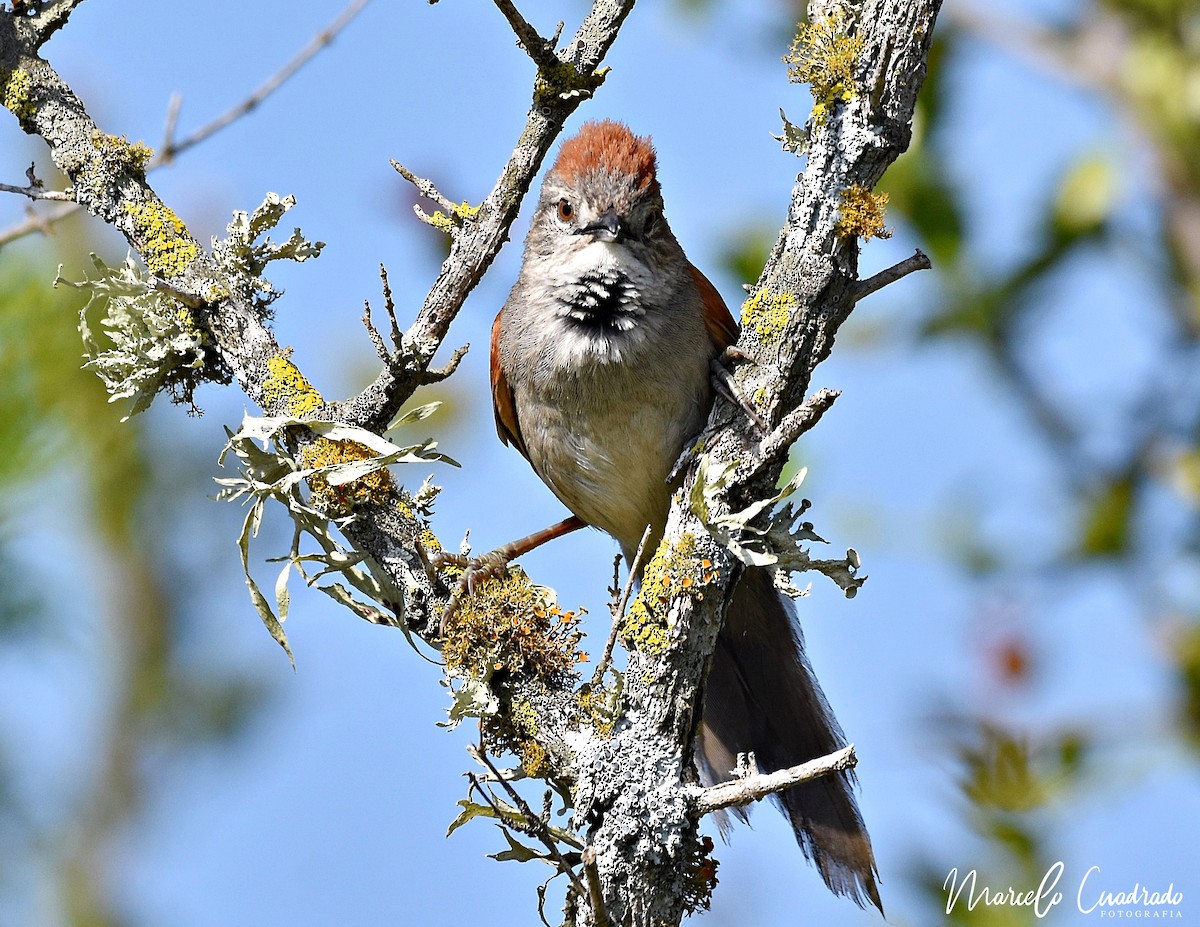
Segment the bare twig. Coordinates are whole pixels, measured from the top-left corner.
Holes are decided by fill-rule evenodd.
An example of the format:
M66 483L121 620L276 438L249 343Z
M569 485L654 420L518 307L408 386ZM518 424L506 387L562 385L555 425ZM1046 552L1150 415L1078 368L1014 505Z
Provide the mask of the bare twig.
M169 134L158 155L149 166L155 166L168 163L184 151L198 144L255 109L284 84L315 56L330 44L362 10L371 0L353 0L332 23L316 35L310 43L243 101L179 142L174 142ZM173 128L168 116L168 132ZM178 108L173 99L172 104Z
M180 95L174 93L169 101L163 142L157 154L147 165L147 171L170 164L178 154L198 144L253 110L280 87L322 49L328 46L370 0L355 0L336 20L314 38L312 42L279 71L240 104L178 143L173 140L182 101ZM31 213L25 220L0 231L0 247L36 232L49 233L54 225L81 208L74 201L41 214ZM70 12L81 0L65 0L53 6L59 18L55 20L54 30L61 26ZM43 196L37 199L70 201L70 197ZM45 16L53 11L48 7L41 15Z
M167 113L164 127L163 140L160 146L160 152L173 151L175 134L182 104L182 95L176 91L171 96L168 102Z
M572 867L563 856L554 838L549 832L543 819L534 813L520 793L503 777L487 755L486 749L481 747L474 751L475 758L486 766L508 795L529 825L529 834L541 842L560 869L570 880L581 897L587 897L587 891ZM468 775L481 795L497 814L503 819L502 813L476 775L472 773Z
M436 203L451 216L457 205L442 194L431 180L419 176L393 158L390 163L397 172L416 188L422 196ZM417 214L424 221L429 221L429 217L417 207Z
M80 208L76 202L58 206L47 212L42 213L30 211L26 219L0 232L0 247L26 236L34 232L49 234L56 223L76 212Z
M606 911L603 899L603 890L599 875L596 852L594 848L589 845L582 852L582 862L587 882L595 927L609 927L610 921Z
M626 607L639 571L647 543L653 526L647 525L641 538L633 560L630 565L628 577L620 599L613 612L613 624L602 655L592 679L593 687L598 686L610 662L621 627Z
M918 249L914 255L859 282L854 292L853 298L855 302L859 301L886 286L918 270L930 269L932 265L927 255Z
M852 743L836 752L793 767L767 774L753 773L706 788L696 788L693 793L698 813L705 814L729 807L742 806L808 781L853 767L857 761Z
M540 69L552 68L560 63L554 51L562 28L560 23L553 42L545 40L524 17L510 0L494 0L496 6L504 15L518 38L520 45Z
M823 415L833 404L840 395L840 391L826 388L822 388L808 398L798 407L788 414L772 432L764 438L759 447L756 455L758 467L767 466L786 453L795 441L818 423Z
M390 368L403 363L404 352L403 347L403 336L396 318L394 301L390 287L386 266L380 263L381 286L384 299L384 308L390 324L390 335L393 347L389 349L373 323L369 301L364 301L365 310L362 320L381 360Z
M461 361L469 350L471 344L467 343L454 350L450 358L443 367L427 370L422 378L423 386L443 381L452 375L457 369Z
M381 335L375 326L372 319L370 301L364 299L364 313L361 320L366 328L369 337L380 359L386 364L392 364L392 355Z
M25 187L0 183L0 192L12 193L26 196L33 200L44 200L60 202L74 202L72 196L62 191L46 190L39 186L32 184Z
M1004 6L975 3L950 4L946 11L953 25L1011 52L1067 81L1093 89L1111 91L1118 82L1130 43L1130 36L1120 17L1113 13L1097 11L1081 20L1078 30L1063 32L1038 24L1027 18L1006 13Z

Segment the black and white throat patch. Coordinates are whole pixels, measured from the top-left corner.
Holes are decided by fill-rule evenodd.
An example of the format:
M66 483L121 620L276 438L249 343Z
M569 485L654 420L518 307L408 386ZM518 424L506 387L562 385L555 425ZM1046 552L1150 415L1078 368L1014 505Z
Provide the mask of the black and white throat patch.
M633 329L645 312L640 302L640 292L617 267L589 271L576 281L562 286L559 315L573 326L590 334L607 335L618 332L627 332Z

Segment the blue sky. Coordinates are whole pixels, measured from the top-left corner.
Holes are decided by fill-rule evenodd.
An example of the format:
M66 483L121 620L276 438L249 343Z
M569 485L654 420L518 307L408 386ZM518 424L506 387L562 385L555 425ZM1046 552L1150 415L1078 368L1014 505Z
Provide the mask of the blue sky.
M921 911L904 879L919 848L944 871L984 864L957 818L954 766L926 720L941 708L993 708L1023 719L1130 717L1129 730L1159 725L1167 673L1127 589L1098 575L1048 593L1046 586L979 589L950 564L947 514L976 518L986 536L1035 560L1057 542L1056 485L1055 463L1029 442L1029 426L990 381L985 360L954 344L915 345L910 335L938 295L932 279L912 278L864 302L813 383L845 392L803 448L814 523L835 547L856 546L872 579L850 603L819 577L800 611L814 664L843 726L860 751L861 805L875 842L892 923L918 923ZM483 858L503 847L495 829L478 823L442 838L466 789L468 733L438 729L447 701L435 670L412 654L400 635L363 624L316 595L297 594L288 627L299 669L294 674L245 601L234 548L239 512L210 501L209 466L247 403L234 389L205 389L199 421L165 405L151 411L151 440L198 462L181 476L178 508L161 515L182 555L212 570L198 618L203 659L252 668L272 685L267 708L235 745L159 763L156 798L110 860L118 898L143 923L176 927L224 924L530 923L539 872ZM401 314L412 315L437 270L439 240L409 213L410 192L388 164L391 157L434 179L448 197L478 202L491 187L524 121L533 70L488 2L375 3L333 45L256 112L151 178L155 188L201 238L222 231L232 210L254 208L268 190L297 196L289 219L329 245L318 261L276 270L278 331L302 369L327 396L349 395L373 374L375 357L358 321L364 297L378 302L378 263L387 262ZM810 105L806 90L787 84L777 6L738 0L692 20L671 4L639 4L610 56L608 83L573 119L616 117L655 139L670 222L691 258L736 306L742 282L720 275L722 246L752 224L781 222L799 163L772 140L781 106L798 121ZM115 0L83 4L46 52L105 130L158 145L170 93L183 94L182 133L235 104L335 16L341 4L243 3L175 4ZM988 231L981 269L1008 267L1022 256L1032 206L1077 153L1097 146L1124 158L1137 143L1104 108L978 44L953 65L953 181L967 191L969 226ZM1193 865L1200 798L1191 761L1152 741L1117 737L1108 756L1117 781L1054 813L1056 849L1070 869L1099 865L1114 888L1136 882L1200 890ZM494 439L486 380L486 333L516 274L524 218L450 335L473 346L453 386L454 426L425 422L464 470L439 470L438 534L490 547L562 517L560 507L518 456ZM57 474L45 502L23 520L45 575L82 619L71 635L80 652L25 666L5 662L0 687L35 709L0 714L28 746L48 808L68 799L98 720L86 705L85 648L111 645L87 615L96 558L73 538L70 474ZM1142 377L1156 334L1129 325L1127 302L1155 298L1132 266L1072 268L1061 307L1035 335L1084 403L1103 395L1103 376ZM826 893L775 811L764 808L719 851L721 884L705 924L879 923ZM1051 617L1031 632L1060 665L1052 680L1018 699L990 689L978 660L979 616L1019 599ZM529 557L527 567L569 606L588 605L600 640L614 544L588 531ZM863 276L908 255L917 242L903 229L864 250ZM0 148L13 183L35 150L8 119ZM544 33L564 14L571 32L583 4L524 3L523 10ZM218 551L188 549L187 526L224 521L229 544ZM1037 17L1071 12L1074 3L1010 4ZM30 923L56 923L36 889L27 900ZM0 200L0 226L19 218L23 203ZM1121 190L1136 222L1137 185Z

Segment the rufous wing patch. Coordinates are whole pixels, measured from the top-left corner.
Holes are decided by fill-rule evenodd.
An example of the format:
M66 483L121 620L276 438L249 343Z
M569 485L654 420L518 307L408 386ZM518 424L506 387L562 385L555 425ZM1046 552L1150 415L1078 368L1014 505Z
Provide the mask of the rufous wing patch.
M689 269L701 297L703 318L710 337L718 354L736 342L740 332L739 327L721 296L715 287L699 269L689 263Z
M528 453L522 437L516 411L515 396L502 367L500 356L500 346L503 308L493 323L490 350L490 374L495 418L498 435L504 444L513 446L528 459Z

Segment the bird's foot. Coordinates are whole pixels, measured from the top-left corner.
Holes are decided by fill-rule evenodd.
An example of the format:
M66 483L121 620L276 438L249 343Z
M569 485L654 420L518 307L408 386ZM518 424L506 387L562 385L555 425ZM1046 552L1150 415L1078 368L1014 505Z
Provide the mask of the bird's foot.
M450 565L462 569L462 574L441 616L439 624L439 632L443 637L447 621L454 615L463 599L474 594L482 583L492 580L506 580L509 575L509 557L505 549L497 549L478 556L471 556L443 551L431 559L433 569L440 570Z

